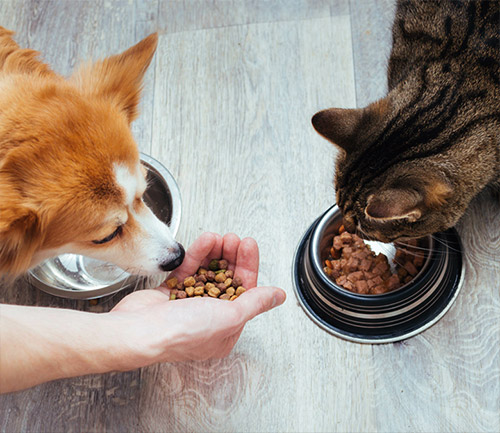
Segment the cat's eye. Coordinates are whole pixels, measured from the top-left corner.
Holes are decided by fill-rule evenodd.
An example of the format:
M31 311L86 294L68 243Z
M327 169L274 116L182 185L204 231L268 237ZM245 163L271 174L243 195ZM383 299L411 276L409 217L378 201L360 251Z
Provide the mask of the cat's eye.
M98 240L93 240L92 242L95 244L102 244L106 243L110 241L120 234L122 232L123 228L122 227L124 226L118 226L115 231L106 237L102 239Z

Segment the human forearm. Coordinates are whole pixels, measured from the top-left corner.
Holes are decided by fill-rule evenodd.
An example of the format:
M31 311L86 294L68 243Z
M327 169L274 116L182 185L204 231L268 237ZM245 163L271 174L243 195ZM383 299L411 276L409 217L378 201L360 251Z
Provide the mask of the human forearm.
M208 266L210 259L224 257L249 289L234 301L223 301L208 297L193 298L170 301L170 294L167 288L161 286L155 290L140 290L127 295L108 313L99 314L48 308L0 305L0 391L8 392L25 388L54 379L119 370L123 371L145 366L153 363L198 360L227 356L238 339L246 322L284 302L286 296L284 291L275 287L256 287L258 271L258 246L252 238L240 240L235 234L219 235L205 232L188 250L183 264L171 275L182 281L186 276L191 275L201 266Z
M130 352L118 330L115 321L106 314L88 313L61 309L4 305L0 305L0 392L10 392L33 386L51 380L87 374L98 373L131 368Z

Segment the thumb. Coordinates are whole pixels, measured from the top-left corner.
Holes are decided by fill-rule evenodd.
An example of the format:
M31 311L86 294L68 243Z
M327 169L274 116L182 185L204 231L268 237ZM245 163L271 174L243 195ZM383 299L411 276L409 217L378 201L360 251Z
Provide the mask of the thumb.
M257 287L249 290L244 293L237 298L233 302L237 305L240 310L243 323L254 318L256 316L284 303L287 294L281 289L276 287Z

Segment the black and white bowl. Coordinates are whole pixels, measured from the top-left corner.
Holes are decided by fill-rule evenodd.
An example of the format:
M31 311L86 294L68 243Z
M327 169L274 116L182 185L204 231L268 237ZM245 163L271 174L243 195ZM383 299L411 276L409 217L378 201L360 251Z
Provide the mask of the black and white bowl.
M319 326L333 335L352 341L363 343L387 343L406 339L419 333L436 323L450 308L457 296L463 282L464 270L462 259L462 248L456 229L450 229L422 239L419 244L427 253L424 265L412 281L394 291L377 295L369 295L354 293L339 286L324 273L322 264L327 257L333 238L342 223L342 216L338 207L334 205L315 221L302 238L295 253L292 271L295 292L300 304L308 316ZM396 250L392 244L369 241L368 243L374 252L383 252L391 260Z

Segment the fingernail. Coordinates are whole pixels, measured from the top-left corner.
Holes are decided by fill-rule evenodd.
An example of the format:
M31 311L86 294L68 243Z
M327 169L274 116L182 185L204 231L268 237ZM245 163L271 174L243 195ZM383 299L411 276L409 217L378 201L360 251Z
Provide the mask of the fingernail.
M277 304L277 296L276 294L273 298L271 308L274 308Z
M273 298L272 307L273 308L278 305L280 305L284 302L285 298L282 294L283 293L277 293L279 294L275 294Z

